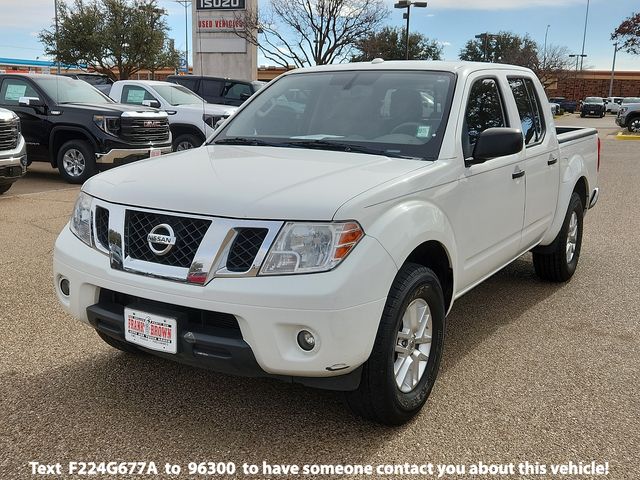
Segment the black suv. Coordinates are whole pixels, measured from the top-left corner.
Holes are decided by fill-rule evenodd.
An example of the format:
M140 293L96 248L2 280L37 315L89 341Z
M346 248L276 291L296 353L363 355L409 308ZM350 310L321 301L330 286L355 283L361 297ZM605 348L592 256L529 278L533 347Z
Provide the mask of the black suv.
M82 183L101 168L171 152L171 136L167 114L151 108L118 104L83 81L62 76L6 74L0 76L0 106L16 113L21 120L22 132L26 142L29 162L45 161L58 168L62 177L71 183Z
M246 81L206 76L202 76L188 75L184 76L176 75L171 75L166 78L168 82L176 83L185 87L202 97L209 103L239 106L252 95L263 87L267 83L259 81Z
M581 107L581 111L580 115L583 119L586 116L596 116L601 118L605 116L606 112L606 105L602 97L586 97L586 99L582 102Z

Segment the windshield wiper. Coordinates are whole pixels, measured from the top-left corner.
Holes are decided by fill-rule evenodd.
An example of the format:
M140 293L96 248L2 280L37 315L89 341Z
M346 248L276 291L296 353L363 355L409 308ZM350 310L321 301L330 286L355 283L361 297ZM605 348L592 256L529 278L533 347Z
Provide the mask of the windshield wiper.
M254 138L246 137L228 137L212 142L213 145L237 145L260 146L281 146L281 143L277 143L269 142L262 140Z
M395 158L412 159L424 160L423 158L411 156L403 155L393 151L376 149L360 145L355 144L322 140L305 140L301 141L293 141L282 145L287 146L305 148L313 148L348 152L368 154L379 155Z

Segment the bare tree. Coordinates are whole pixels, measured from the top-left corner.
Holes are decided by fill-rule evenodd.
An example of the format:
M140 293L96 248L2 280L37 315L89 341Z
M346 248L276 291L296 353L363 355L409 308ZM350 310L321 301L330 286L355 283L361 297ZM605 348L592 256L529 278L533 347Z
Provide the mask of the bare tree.
M538 55L533 59L531 65L526 65L535 72L545 89L558 82L566 79L571 76L571 72L573 64L572 60L569 56L569 52L568 48L563 46L549 45L545 52L538 45Z
M260 16L255 9L236 14L237 23L242 26L236 30L236 34L258 47L266 58L284 67L293 66L300 67L327 64L342 61L349 58L356 43L371 32L378 29L390 12L383 0L270 0L266 7L262 7Z

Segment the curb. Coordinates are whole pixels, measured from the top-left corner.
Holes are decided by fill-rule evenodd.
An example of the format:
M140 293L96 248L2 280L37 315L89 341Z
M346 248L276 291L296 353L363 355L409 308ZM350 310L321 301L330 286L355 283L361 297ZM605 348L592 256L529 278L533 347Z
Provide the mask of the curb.
M640 133L628 133L618 132L615 136L616 141L617 140L640 140Z

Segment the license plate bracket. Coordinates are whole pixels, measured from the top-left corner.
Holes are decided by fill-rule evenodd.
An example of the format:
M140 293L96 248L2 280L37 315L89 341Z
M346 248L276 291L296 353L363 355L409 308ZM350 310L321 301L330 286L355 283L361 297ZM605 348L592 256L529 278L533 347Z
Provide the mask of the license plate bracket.
M172 354L177 354L178 332L178 320L180 315L175 312L159 312L156 310L147 308L144 306L130 305L125 307L124 312L124 322L125 340L130 343L152 350Z
M160 157L162 153L163 152L159 149L151 149L149 153L149 158L153 158Z

